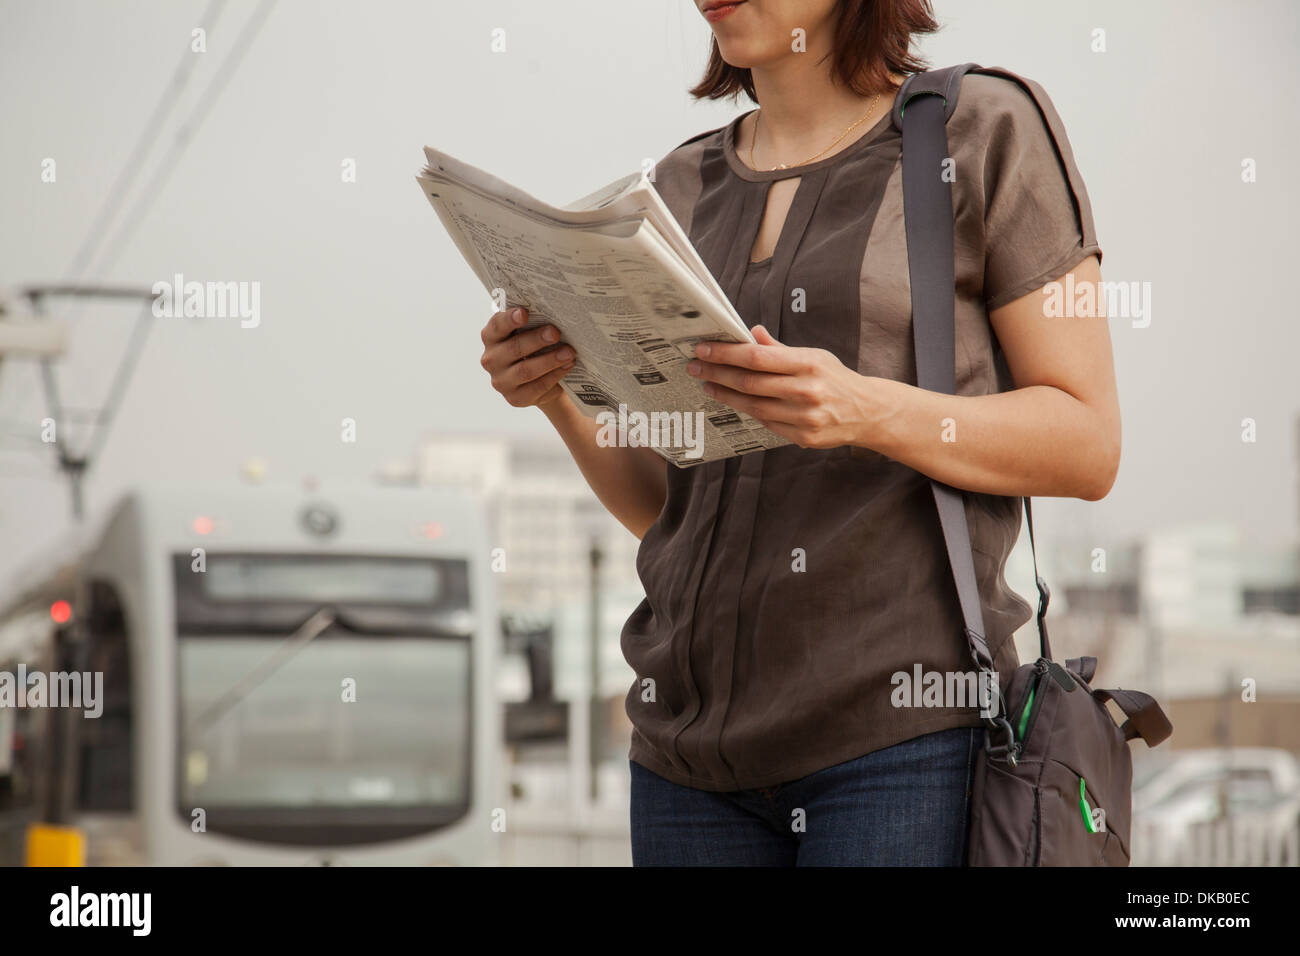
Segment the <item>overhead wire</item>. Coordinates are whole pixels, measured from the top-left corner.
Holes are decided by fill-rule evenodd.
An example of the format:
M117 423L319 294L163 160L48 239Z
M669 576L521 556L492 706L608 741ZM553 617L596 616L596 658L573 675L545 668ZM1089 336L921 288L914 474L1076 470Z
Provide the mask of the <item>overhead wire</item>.
M257 35L264 26L275 0L262 0L245 24L211 82L204 90L197 105L176 132L169 154L160 162L148 184L124 218L123 224L113 238L108 259L97 264L98 270L103 273L110 269L156 200L178 165L179 160L195 137L228 84L242 64Z
M72 260L66 276L70 284L79 281L84 275L101 245L109 226L120 209L164 123L184 91L200 59L189 45L178 63L114 183L110 188L100 209ZM206 34L217 24L228 0L212 0L201 18L199 28Z
M113 236L108 258L97 262L95 257L108 235L108 229L133 184L149 148L189 80L197 57L190 51L177 68L147 122L114 186L74 257L67 286L74 286L93 266L100 274L109 271L145 217L242 63L272 10L273 0L260 0L195 106L177 130L169 151L159 163L145 188L140 192ZM86 449L96 455L102 450L113 415L123 399L136 367L153 317L148 302L133 324L125 351L111 383L106 401L95 421L95 429ZM59 404L51 364L45 361L41 370L48 401L53 401L57 417ZM211 28L219 18L228 0L212 0L203 16L204 30ZM88 463L89 454L79 460Z

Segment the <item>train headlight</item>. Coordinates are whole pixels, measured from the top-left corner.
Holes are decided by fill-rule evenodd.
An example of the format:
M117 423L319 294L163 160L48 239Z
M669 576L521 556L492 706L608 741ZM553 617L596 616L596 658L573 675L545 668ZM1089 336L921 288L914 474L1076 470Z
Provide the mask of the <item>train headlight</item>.
M301 524L308 533L321 537L329 536L337 530L338 520L333 511L322 505L311 505L304 509L300 517Z

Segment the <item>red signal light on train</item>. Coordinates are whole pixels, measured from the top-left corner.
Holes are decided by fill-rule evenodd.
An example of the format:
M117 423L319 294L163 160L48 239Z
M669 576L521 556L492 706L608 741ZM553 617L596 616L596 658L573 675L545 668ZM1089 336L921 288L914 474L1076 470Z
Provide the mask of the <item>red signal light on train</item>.
M443 529L441 523L430 521L425 523L421 527L421 533L425 538L434 539L441 537L443 533Z
M214 523L212 518L207 516L198 516L193 521L192 526L195 533L199 535L208 535L214 530Z
M58 624L62 624L66 623L71 619L72 613L72 609L70 603L64 600L58 600L53 602L50 608L50 616L53 621Z

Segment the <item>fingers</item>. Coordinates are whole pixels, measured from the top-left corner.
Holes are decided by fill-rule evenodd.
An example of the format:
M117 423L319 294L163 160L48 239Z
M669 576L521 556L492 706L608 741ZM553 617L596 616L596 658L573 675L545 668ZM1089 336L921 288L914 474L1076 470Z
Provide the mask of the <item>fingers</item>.
M572 366L575 357L574 350L566 345L552 351L542 353L514 363L494 375L493 382L499 389L520 388L540 379L558 368L568 368Z
M524 406L542 404L544 400L550 400L556 397L552 392L559 391L558 383L572 370L573 362L569 362L533 380L512 392L508 399L512 405Z
M486 346L480 362L481 366L495 375L500 373L515 363L558 344L560 340L560 331L554 326L549 324L519 332L518 319L512 319L509 313L495 313L480 334Z
M759 371L787 374L795 374L807 370L808 361L801 353L807 350L794 349L774 341L764 344L742 343L738 344L714 342L696 345L696 356L713 363L732 365Z
M497 371L531 356L558 343L560 338L559 331L553 326L548 325L516 333L504 340L488 346L484 353L488 362L485 366L492 370Z
M708 363L695 360L687 364L688 374L705 381L714 382L734 390L752 395L795 399L802 398L806 380L791 375L760 372L734 366Z
M492 375L492 385L512 406L523 407L556 398L558 384L574 365L576 356L572 348L561 343L559 330L555 326L547 324L532 329L522 330L528 319L526 310L519 308L493 314L480 334L485 348L480 364Z
M481 338L488 351L496 350L494 354L508 356L510 361L516 361L547 345L555 344L560 338L558 329L552 325L545 325L523 332L518 331L528 322L528 312L522 308L516 308L507 311L494 313L481 332Z
M503 340L516 329L523 326L527 320L526 309L517 308L499 312L493 314L483 329L481 335L484 345L491 345Z
M710 383L704 386L704 390L714 399L751 416L766 425L770 422L786 422L797 415L792 405L780 399L767 397L759 397L734 390L724 386ZM788 422L792 424L802 424L798 422Z

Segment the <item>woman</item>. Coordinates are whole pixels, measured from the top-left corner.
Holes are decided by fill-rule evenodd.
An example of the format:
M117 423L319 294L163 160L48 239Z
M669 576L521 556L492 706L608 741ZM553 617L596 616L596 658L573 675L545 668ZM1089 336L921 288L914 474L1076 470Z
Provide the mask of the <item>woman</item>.
M936 30L928 0L694 0L715 34L707 71L694 96L716 98L744 92L761 107L674 149L655 169L654 184L757 338L754 345L701 345L688 369L716 399L758 419L790 445L680 470L647 448L599 447L595 422L581 415L557 385L574 360L552 326L513 335L525 316L497 313L484 330L484 366L512 406L537 405L557 429L598 498L641 542L637 564L647 597L625 625L621 646L637 677L625 704L632 723L632 850L637 865L959 865L963 862L972 767L983 733L975 706L896 693L914 675L963 673L970 669L956 594L928 479L963 488L989 646L1003 676L1018 664L1012 635L1032 611L1004 582L1003 566L1020 530L1020 496L1104 497L1119 467L1120 423L1107 325L1103 316L1048 317L1043 292L1070 276L1076 289L1101 279L1089 203L1052 105L1036 86L997 76L967 75L948 127L956 237L956 396L916 388L898 134L889 117L898 84L922 66L909 55L911 36Z

